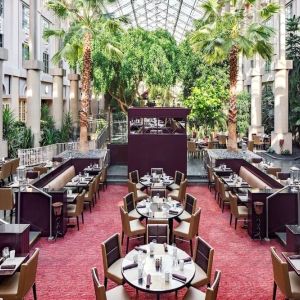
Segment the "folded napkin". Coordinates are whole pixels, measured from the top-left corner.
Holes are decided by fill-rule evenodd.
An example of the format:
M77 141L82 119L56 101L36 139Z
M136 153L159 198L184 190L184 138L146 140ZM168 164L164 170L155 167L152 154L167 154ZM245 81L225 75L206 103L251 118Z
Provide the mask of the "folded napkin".
M143 253L147 253L147 250L137 246L134 248L136 251L142 251Z
M164 251L167 252L168 252L168 247L167 243L164 243Z
M186 282L187 278L185 276L173 273L172 274L173 279L180 280L178 281Z
M4 269L8 270L12 270L16 268L16 265L14 264L10 265L3 265L2 264L1 269L5 270Z
M137 208L146 208L146 205L144 204L139 204L138 203Z
M137 267L139 265L137 263L133 263L128 265L123 267L123 271Z
M190 257L188 257L182 260L185 262L189 262L193 259Z
M178 203L177 202L176 207L181 207L181 205L182 204Z
M179 213L177 212L179 211L170 209L169 212L169 214L175 215Z
M151 279L151 275L149 274L147 275L146 284L146 288L150 288L151 282L152 284Z
M143 182L147 181L147 179L145 179L141 178L140 181Z
M288 257L291 259L300 259L300 255L292 255Z

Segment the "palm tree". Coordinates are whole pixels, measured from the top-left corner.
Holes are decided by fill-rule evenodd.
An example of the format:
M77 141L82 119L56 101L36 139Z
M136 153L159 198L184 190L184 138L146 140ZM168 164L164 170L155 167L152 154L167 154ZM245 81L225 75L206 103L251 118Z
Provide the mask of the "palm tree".
M196 26L196 30L191 35L191 42L194 49L201 52L205 61L210 64L228 61L229 65L230 89L230 95L228 117L228 150L237 150L237 135L236 131L237 125L237 91L238 59L239 55L243 55L249 58L258 53L263 58L270 61L273 54L273 48L271 39L274 34L274 29L265 24L280 9L277 4L270 2L267 4L264 3L259 7L260 0L206 0L202 5L204 13L203 17Z
M62 46L53 58L54 62L59 62L63 57L67 60L73 70L77 70L78 64L81 68L81 75L82 91L80 117L80 145L81 149L86 149L88 140L88 121L89 105L91 94L92 60L92 46L95 38L100 38L106 30L115 30L118 26L118 22L108 19L109 16L104 13L105 9L104 4L105 0L48 0L47 5L59 19L68 21L69 25L67 29L46 29L43 36L46 38L53 36L60 38L62 42ZM119 50L107 41L106 46L109 52L114 52L119 53ZM114 0L108 1L113 2Z

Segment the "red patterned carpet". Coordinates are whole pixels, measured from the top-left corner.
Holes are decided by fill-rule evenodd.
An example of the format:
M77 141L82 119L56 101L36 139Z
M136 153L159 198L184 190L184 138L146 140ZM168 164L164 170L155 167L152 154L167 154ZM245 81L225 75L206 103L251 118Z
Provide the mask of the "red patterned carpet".
M95 299L90 270L94 265L99 269L101 281L103 279L100 243L114 233L121 231L121 223L118 206L122 203L122 198L126 193L128 189L124 186L111 185L106 191L101 193L101 197L91 215L87 210L85 214L85 224L81 225L80 232L75 229L70 229L64 239L58 239L56 243L48 243L46 239L41 240L35 245L41 249L37 277L37 291L39 300L90 300ZM248 300L252 299L259 300L271 299L272 295L273 278L269 247L273 245L282 250L279 244L275 241L268 243L251 240L239 223L236 231L229 226L229 214L227 210L222 214L212 195L205 186L193 186L188 188L188 192L198 197L198 204L202 209L199 234L215 248L215 253L213 269L220 269L222 273L221 283L219 291L218 300ZM154 295L139 293L138 299L155 299ZM175 299L174 293L162 295L161 299ZM126 284L126 288L132 297L136 297L132 288ZM188 250L188 243L179 243L178 246ZM109 282L109 288L113 287L115 283ZM181 300L184 290L178 294ZM26 299L32 299L31 293ZM279 293L277 299L283 299Z

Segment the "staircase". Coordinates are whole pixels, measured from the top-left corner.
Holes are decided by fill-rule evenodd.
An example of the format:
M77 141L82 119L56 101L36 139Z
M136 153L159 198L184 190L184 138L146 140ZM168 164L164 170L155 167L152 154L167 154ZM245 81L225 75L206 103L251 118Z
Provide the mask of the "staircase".
M128 169L127 165L110 165L108 169L107 178L108 185L109 184L127 184L128 176Z

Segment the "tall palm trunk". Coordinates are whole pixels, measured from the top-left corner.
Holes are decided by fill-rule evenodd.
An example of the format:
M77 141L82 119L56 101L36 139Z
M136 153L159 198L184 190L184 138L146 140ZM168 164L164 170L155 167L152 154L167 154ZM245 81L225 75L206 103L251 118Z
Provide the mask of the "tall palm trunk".
M237 98L236 89L237 85L238 63L238 51L237 47L233 47L231 50L229 58L230 76L230 101L229 105L228 124L228 149L233 151L237 150L237 136L236 132L237 126Z
M80 122L80 150L88 150L88 121L89 103L90 99L91 77L91 43L92 37L90 32L86 32L84 36L83 51L83 60L82 83L82 97L81 101Z

